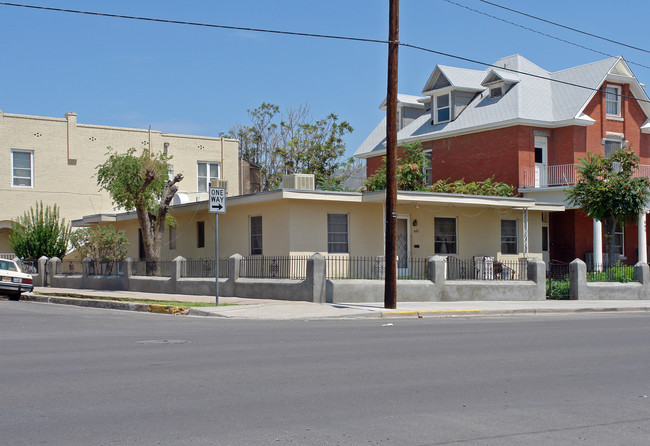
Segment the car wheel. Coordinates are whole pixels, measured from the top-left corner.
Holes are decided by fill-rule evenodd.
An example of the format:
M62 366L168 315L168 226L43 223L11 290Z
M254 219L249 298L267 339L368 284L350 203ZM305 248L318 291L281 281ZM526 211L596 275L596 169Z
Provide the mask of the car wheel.
M8 297L10 301L19 301L20 299L21 294L19 293L11 293L13 294L8 294Z

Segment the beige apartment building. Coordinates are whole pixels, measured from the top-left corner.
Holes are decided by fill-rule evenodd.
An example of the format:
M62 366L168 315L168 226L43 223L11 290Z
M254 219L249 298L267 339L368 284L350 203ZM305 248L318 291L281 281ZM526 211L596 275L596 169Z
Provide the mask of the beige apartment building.
M121 153L132 147L139 150L148 148L155 152L166 152L171 158L172 174L182 173L184 177L174 202L178 204L206 200L211 179L226 179L229 196L250 192L250 186L240 184L240 168L248 169L238 161L238 141L230 138L173 134L151 129L137 129L78 123L76 113L66 113L64 118L43 117L0 112L0 173L0 228L0 253L11 253L8 238L12 221L40 201L47 205L57 204L63 218L69 221L91 214L115 212L110 196L98 188L95 177L96 167L104 161L109 146Z

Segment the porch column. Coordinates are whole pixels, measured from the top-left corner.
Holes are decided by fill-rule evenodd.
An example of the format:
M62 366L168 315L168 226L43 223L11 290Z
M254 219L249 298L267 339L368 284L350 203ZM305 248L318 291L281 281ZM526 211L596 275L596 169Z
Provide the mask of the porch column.
M528 257L529 249L529 238L528 215L528 209L524 207L523 212L523 255L525 258Z
M595 271L601 271L603 262L602 251L602 225L600 221L593 219L593 265Z
M646 211L644 210L639 214L638 223L638 262L647 263L647 248L646 225Z

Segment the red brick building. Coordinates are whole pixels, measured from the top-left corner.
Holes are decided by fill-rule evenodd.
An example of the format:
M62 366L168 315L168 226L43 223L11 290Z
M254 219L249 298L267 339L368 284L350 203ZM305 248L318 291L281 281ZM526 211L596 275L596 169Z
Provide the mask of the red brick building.
M516 187L522 196L544 203L563 203L567 210L545 216L542 244L548 248L544 258L568 262L577 257L588 261L602 257L603 238L601 225L586 217L581 210L573 209L566 203L565 190L576 181L576 163L589 152L607 155L621 147L629 147L641 157L640 174L650 176L650 104L644 89L622 58L612 58L553 73L546 71L519 55L502 58L484 71L442 66L435 67L419 97L400 95L398 140L401 144L420 141L430 158L429 182L441 179L479 181L491 177ZM635 224L619 229L616 236L617 253L626 264L647 261L647 239L644 213L640 217L642 231ZM385 127L384 121L358 149L354 156L366 159L367 174L371 175L383 162Z

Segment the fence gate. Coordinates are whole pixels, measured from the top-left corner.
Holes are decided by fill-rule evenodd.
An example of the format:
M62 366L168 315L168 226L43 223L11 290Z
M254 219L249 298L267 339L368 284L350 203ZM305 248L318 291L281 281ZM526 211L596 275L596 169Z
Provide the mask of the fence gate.
M557 299L568 300L570 297L569 272L569 264L564 262L555 261L551 261L547 272L546 299Z

